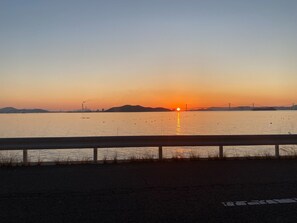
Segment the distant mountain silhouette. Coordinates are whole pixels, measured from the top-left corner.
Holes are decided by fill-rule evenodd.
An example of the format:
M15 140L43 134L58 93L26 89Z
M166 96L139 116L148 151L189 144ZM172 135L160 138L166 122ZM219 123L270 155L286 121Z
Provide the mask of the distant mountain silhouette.
M6 108L1 108L0 111L0 113L45 113L49 112L47 110L39 109L17 109L13 107L4 107Z
M248 106L240 106L236 107L230 107L232 108L226 107L211 107L199 109L196 110L199 111L249 111L253 109L252 107Z
M256 107L258 108L254 108L253 111L273 111L278 110L276 108L272 107Z
M138 105L123 105L125 106L117 107L113 107L105 111L106 112L163 112L170 111L172 110L160 107L155 108L149 107L145 107Z
M283 110L297 110L297 106L286 107L284 106L266 107L260 107L242 106L239 106L235 107L212 107L197 109L193 111L266 111Z

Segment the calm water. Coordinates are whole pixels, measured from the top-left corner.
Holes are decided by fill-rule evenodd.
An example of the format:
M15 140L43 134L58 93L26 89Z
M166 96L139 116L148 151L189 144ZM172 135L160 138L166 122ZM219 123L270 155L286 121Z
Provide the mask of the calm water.
M132 113L61 113L39 114L0 114L0 137L31 137L54 136L99 136L122 135L156 135L215 134L297 134L297 111L247 111L245 112L194 112ZM59 160L72 160L91 159L92 154L92 150L59 150L29 151L31 161L44 160L42 161ZM157 148L127 148L125 149L101 149L98 156L99 159L112 159L116 156L119 160L134 157L157 157ZM208 156L212 156L217 154L217 148L196 147L184 148L164 148L165 157L186 157L191 155ZM272 154L273 150L271 146L253 148L249 147L230 147L225 150L227 156L261 155ZM15 160L21 157L21 152L7 152L5 151L0 154L2 158L13 157ZM283 146L280 153L293 153L295 148L292 146Z

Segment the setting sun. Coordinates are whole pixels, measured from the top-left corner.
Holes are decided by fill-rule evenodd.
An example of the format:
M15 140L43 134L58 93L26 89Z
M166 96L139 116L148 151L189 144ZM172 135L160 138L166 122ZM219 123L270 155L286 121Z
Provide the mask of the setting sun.
M182 110L178 107L177 109L176 107L176 111L178 111Z

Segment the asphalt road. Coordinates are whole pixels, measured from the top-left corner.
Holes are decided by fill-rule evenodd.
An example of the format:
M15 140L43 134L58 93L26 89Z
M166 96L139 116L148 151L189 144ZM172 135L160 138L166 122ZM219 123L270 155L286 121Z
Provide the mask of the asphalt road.
M0 222L297 222L297 160L218 160L216 161L185 161L175 162L90 165L47 166L0 168Z

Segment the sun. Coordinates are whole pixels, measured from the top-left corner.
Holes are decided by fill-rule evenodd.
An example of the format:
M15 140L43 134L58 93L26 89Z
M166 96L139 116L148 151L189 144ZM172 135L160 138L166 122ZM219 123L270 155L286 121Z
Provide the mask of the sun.
M176 109L176 111L180 112L178 111L182 110L178 107Z

